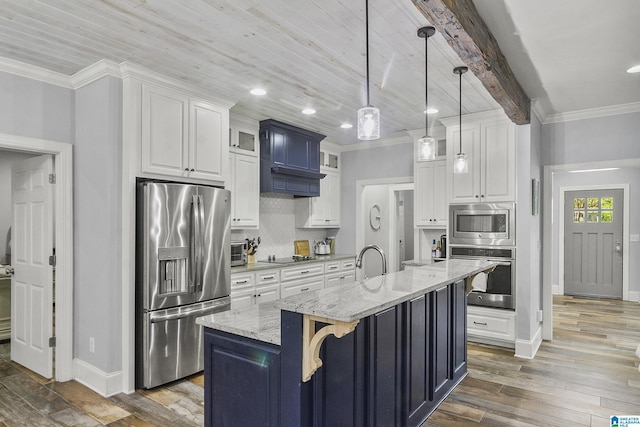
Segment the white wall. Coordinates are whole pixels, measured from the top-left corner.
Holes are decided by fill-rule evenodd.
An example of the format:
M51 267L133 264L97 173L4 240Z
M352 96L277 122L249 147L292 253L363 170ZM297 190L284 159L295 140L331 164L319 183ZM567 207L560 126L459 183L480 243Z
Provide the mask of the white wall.
M74 357L83 361L108 374L120 371L122 367L122 327L121 243L122 133L122 80L111 77L105 77L76 90L76 144L74 154L74 275L75 279L74 296ZM89 337L95 338L95 353L89 352Z
M364 228L364 245L374 244L380 247L388 257L390 252L389 249L390 216L394 210L389 205L389 192L390 190L388 185L369 185L364 188L362 195L363 209L365 216L361 223ZM382 271L382 260L380 255L375 251L369 249L363 258L362 270L367 277L373 277L381 275ZM380 212L380 226L377 230L372 227L369 220L370 211L374 204L379 206Z
M0 200L3 202L0 202L0 264L9 264L10 245L9 236L12 220L11 185L12 181L11 173L12 169L12 162L23 160L34 156L31 154L9 151L0 151Z
M344 151L341 155L341 229L337 232L336 245L336 251L342 253L357 253L362 248L356 248L356 197L360 197L356 193L356 181L360 180L405 177L413 177L413 140L407 136L407 143L392 145L386 145L362 150Z
M542 157L544 165L558 165L607 161L614 163L618 160L640 159L640 113L629 113L620 115L572 121L563 123L546 124L542 126ZM558 284L558 208L561 202L559 192L560 186L581 185L600 185L630 183L630 233L640 234L640 219L637 214L640 203L638 169L624 169L619 171L575 174L553 173L553 193L552 205L544 209L553 209L553 236L549 246L553 252L552 279L554 285ZM632 260L629 274L630 292L640 291L640 266ZM630 243L630 260L640 259L640 249L637 244Z

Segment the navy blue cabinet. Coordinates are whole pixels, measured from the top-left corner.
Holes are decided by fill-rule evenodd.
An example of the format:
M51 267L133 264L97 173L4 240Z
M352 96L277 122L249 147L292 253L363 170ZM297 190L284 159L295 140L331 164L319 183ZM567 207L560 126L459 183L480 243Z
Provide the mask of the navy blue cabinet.
M280 396L280 347L254 340L205 328L205 418L205 426L269 426L277 427L281 425L279 408Z
M320 181L325 175L320 172L320 141L326 136L274 120L265 120L260 122L261 164L260 168L261 176L260 184L261 192L274 192L310 197L320 195Z
M465 281L459 281L361 320L353 332L339 339L330 334L323 343L320 354L323 363L308 382L302 382L302 314L282 311L282 346L276 346L206 328L205 341L205 426L273 425L326 427L395 426L420 426L467 374ZM317 322L316 331L326 325Z

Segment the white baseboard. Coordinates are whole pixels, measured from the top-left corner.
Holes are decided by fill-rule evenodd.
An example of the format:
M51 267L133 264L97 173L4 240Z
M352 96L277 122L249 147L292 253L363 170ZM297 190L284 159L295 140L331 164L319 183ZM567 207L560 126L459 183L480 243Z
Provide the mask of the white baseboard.
M535 333L533 338L529 341L525 340L521 340L517 339L515 345L515 356L520 358L533 359L539 348L542 342L542 328L539 326Z
M95 367L79 359L75 358L73 361L74 380L84 385L99 394L105 397L109 397L122 392L122 372L106 373Z
M629 301L633 301L638 302L640 301L640 292L636 291L629 291L628 294Z

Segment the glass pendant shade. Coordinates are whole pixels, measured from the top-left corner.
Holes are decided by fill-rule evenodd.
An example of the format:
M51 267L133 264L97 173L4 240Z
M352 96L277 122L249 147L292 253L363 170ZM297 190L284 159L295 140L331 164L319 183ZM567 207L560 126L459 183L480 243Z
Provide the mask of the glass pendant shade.
M435 160L436 156L436 149L437 141L432 137L426 135L419 139L418 138L418 143L419 149L418 156L419 160Z
M459 174L464 174L468 173L468 162L465 154L463 153L459 153L458 155L457 153L454 163L454 173Z
M380 113L379 109L369 105L358 109L358 140L376 140L380 138Z

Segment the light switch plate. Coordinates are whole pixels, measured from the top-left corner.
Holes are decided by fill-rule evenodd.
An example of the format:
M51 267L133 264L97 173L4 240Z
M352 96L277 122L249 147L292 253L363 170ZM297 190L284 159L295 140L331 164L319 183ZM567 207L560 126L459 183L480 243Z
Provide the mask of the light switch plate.
M640 235L638 234L631 234L630 237L630 241L633 242L640 242Z

